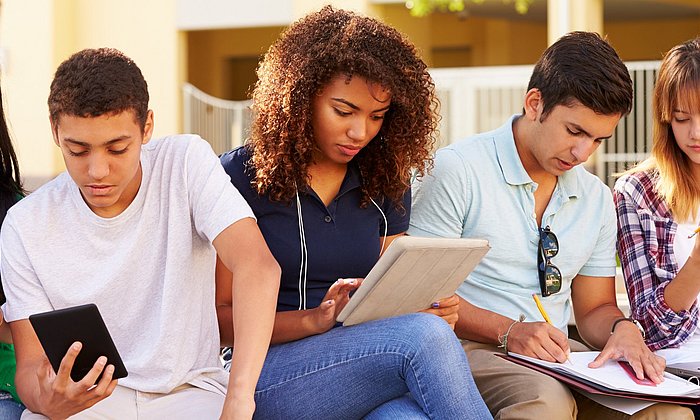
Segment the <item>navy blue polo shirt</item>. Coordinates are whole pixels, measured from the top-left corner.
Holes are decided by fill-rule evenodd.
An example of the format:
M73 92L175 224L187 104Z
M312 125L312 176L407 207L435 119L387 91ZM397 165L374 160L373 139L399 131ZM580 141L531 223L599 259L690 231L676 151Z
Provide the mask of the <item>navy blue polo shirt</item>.
M360 209L361 189L361 176L357 167L351 162L338 194L327 207L311 188L299 192L307 252L306 306L308 310L320 304L328 288L339 278L364 278L379 258L381 238L384 234L384 220L379 210L372 204ZM248 166L249 152L244 146L221 155L222 165L234 184L249 204L257 218L257 222L269 248L282 269L277 311L298 310L300 305L299 276L301 261L301 246L296 199L288 203L273 202L266 196L259 196L250 183L255 172ZM404 211L397 210L390 199L374 199L387 217L387 237L404 232L408 229L411 197L409 188L403 198Z

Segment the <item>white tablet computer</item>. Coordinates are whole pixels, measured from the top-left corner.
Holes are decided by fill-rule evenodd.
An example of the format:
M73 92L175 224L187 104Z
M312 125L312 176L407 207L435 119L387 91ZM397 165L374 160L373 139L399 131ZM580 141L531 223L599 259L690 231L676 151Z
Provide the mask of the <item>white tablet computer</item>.
M373 320L415 312L427 308L435 301L451 296L488 251L490 247L486 239L457 239L402 236L393 241L338 316L337 321L346 326Z

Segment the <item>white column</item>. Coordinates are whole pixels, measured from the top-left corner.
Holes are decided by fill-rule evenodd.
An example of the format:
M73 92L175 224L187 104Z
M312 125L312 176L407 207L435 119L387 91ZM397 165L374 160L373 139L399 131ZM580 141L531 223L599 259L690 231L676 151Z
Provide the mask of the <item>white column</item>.
M603 0L548 0L547 6L548 38L548 42L550 45L566 33L579 30L597 32L603 34Z

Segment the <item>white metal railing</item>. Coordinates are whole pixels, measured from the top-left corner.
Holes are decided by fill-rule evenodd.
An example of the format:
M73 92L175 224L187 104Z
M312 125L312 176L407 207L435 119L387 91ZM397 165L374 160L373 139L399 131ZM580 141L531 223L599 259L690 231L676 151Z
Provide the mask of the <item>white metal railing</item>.
M207 94L190 84L185 84L183 88L184 100L184 132L198 134L210 143L215 153L220 154L243 144L246 137L251 118L250 101L232 101L220 99Z
M522 112L523 99L533 66L487 67L432 69L431 74L435 81L437 94L441 103L441 118L438 147L443 146L473 134L497 128L511 115ZM619 123L613 137L603 143L587 167L611 187L614 181L610 174L623 171L628 165L646 158L651 145L651 98L659 61L627 63L634 84L635 96L632 112ZM183 87L185 131L198 134L209 141L216 152L222 153L244 143L251 117L248 101L228 101L213 97L188 84Z

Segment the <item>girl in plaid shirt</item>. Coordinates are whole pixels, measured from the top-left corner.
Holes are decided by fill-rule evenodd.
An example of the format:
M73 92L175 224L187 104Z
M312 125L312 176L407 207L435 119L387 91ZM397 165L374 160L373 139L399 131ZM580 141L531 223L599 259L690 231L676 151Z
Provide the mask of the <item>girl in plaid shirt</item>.
M698 326L698 298L700 290L700 235L694 234L700 220L700 37L674 47L668 52L660 67L653 97L653 143L651 156L623 175L615 185L614 196L618 217L618 249L631 305L631 316L642 324L646 332L646 342L652 350L683 346L681 350L658 352L670 362L700 360L700 330Z

